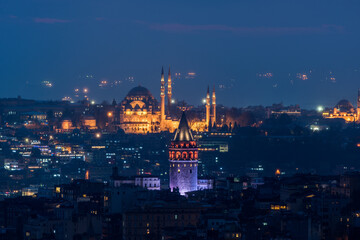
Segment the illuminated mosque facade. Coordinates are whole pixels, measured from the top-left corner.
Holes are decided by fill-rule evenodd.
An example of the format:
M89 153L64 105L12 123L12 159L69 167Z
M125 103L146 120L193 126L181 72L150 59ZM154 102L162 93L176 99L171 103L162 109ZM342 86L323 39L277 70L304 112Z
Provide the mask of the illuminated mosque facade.
M350 101L344 99L338 102L335 106L335 107L327 111L324 111L322 115L323 115L324 118L331 119L344 119L346 123L355 122L360 122L360 89L358 92L357 104L357 108L353 108L355 107L350 103Z
M125 98L120 105L120 127L127 133L139 134L154 133L164 131L174 132L179 124L178 119L174 119L171 114L172 94L172 83L170 69L169 67L167 86L167 91L166 93L165 84L164 71L162 68L160 86L160 105L148 89L142 86L138 86L130 90ZM209 87L208 89L206 99L206 119L192 123L191 128L200 131L206 131L209 125L213 126L216 122L216 102L215 87L213 90L211 99L210 96ZM210 100L212 100L211 106L210 104Z

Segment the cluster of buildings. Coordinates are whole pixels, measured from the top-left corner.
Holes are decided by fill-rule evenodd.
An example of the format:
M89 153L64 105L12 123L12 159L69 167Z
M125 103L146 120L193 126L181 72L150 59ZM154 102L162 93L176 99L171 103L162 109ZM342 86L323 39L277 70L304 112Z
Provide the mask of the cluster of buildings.
M115 100L110 104L95 104L95 102L85 99L76 103L68 101L46 101L42 102L18 98L4 99L0 99L1 117L1 121L10 126L16 125L17 126L22 125L29 129L36 129L46 127L57 132L70 132L76 129L99 130L115 131L121 128L125 133L136 134L158 133L164 131L173 132L177 127L179 120L178 114L180 110L184 110L185 106L177 105L172 96L172 84L170 68L167 83L165 87L164 70L162 69L160 85L160 104L148 89L142 86L138 86L131 89L123 100L118 104ZM213 126L217 123L215 86L211 97L212 101L210 104L210 98L209 87L207 92L205 108L198 112L199 116L196 121L192 121L191 128L199 132L207 131L210 125ZM216 125L221 126L221 121Z
M357 154L356 138L345 132L342 144L330 140L317 142L319 134L314 137L302 127L320 117L320 113L301 110L298 105L284 107L281 103L268 107L257 106L230 110L216 104L215 87L211 95L208 87L204 106L197 108L173 103L171 74L169 69L167 86L162 69L160 84L160 105L148 89L141 86L134 87L118 105L115 100L110 104L95 104L86 100L77 103L63 102L42 102L20 99L0 99L0 239L183 239L267 239L282 240L313 239L357 239L360 234L360 174L352 167L341 165L341 174L325 176L310 174L300 174L299 168L309 170L298 163L293 153L299 149L306 150L306 144L311 145L311 152L317 146L334 146L335 158L349 147L352 157ZM360 114L360 96L359 92L358 108L354 108L349 101L342 100L332 109L322 112L323 118L339 118L349 122L358 122ZM266 155L270 148L285 146L280 153L291 159L286 164ZM188 121L186 114L189 110L196 112L199 117ZM333 156L332 152L326 155L325 160ZM262 147L266 153L257 152ZM254 155L265 158L260 161ZM239 167L239 160L244 166Z
M44 139L38 142L32 139L18 141L16 137L5 138L6 132L2 132L3 145L11 142L9 150L22 156L25 160L23 169L17 169L22 164L6 164L5 171L10 172L17 185L35 181L37 175L39 184L26 185L11 194L3 195L0 204L0 239L127 239L131 240L152 239L278 239L295 240L310 239L314 240L331 239L355 239L360 233L360 197L360 172L349 172L338 175L323 176L312 174L297 174L290 177L277 170L272 177L265 177L262 173L264 168L261 164L244 175L218 175L214 174L210 177L199 174L204 166L210 168L210 156L215 156L214 162L218 161L217 153L227 152L226 139L233 137L231 132L208 132L201 135L193 134L187 120L185 112L183 112L177 128L168 138L164 138L168 151L164 152L154 145L155 140L165 135L135 135L123 134L98 137L92 133L72 136L70 144L66 144L68 134L59 133L48 138L48 145L44 144ZM150 146L136 145L140 142L138 138L129 141L130 136L137 137L149 142ZM25 180L23 183L16 173L26 169ZM160 156L165 153L166 163L162 162L154 156ZM79 138L83 138L87 145L79 144ZM62 175L68 175L68 180L63 182ZM135 167L135 163L143 162L143 166ZM60 170L55 173L56 165ZM133 173L134 168L139 170Z
M284 239L288 240L357 239L360 232L360 221L359 202L360 190L359 186L360 174L355 172L332 176L323 176L306 174L289 177L279 177L263 178L261 183L253 176L240 176L214 179L213 189L189 191L184 197L177 191L157 188L158 179L154 176L127 178L119 176L115 170L107 183L84 180L74 180L70 183L56 185L51 189L28 196L9 198L0 201L0 239L132 239L241 239Z

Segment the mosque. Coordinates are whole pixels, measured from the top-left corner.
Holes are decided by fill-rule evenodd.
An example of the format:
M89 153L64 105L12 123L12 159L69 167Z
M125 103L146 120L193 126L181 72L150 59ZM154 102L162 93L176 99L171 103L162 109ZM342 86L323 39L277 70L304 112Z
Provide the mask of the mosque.
M157 101L148 89L142 86L137 86L130 90L125 98L120 105L120 127L127 133L138 134L155 133L165 131L174 132L177 128L179 124L179 120L174 118L171 113L172 95L172 83L170 69L169 67L167 86L167 91L166 93L165 84L164 71L162 68L160 84L160 107ZM192 123L191 128L198 131L204 131L208 130L208 125L212 126L216 124L216 101L215 88L213 89L212 96L212 101L210 106L210 95L209 88L208 86L206 100L206 119Z
M353 108L355 107L350 103L350 101L344 99L340 101L331 109L327 111L324 111L322 115L323 115L324 118L333 119L344 119L346 123L355 122L360 122L360 90L358 91L357 108Z

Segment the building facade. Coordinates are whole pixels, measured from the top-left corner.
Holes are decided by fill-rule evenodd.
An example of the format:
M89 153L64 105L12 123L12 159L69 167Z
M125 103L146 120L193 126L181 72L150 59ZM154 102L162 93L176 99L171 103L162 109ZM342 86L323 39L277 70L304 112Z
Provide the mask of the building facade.
M120 117L120 127L127 133L136 133L145 134L149 132L158 132L160 127L160 121L161 121L158 109L158 105L156 100L147 88L139 86L130 90L125 99L121 102Z

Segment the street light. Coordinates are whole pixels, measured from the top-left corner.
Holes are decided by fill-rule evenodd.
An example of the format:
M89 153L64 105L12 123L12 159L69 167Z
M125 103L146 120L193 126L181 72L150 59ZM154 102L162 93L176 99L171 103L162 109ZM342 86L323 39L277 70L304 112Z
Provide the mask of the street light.
M318 112L323 112L324 110L323 106L318 106L317 109Z

